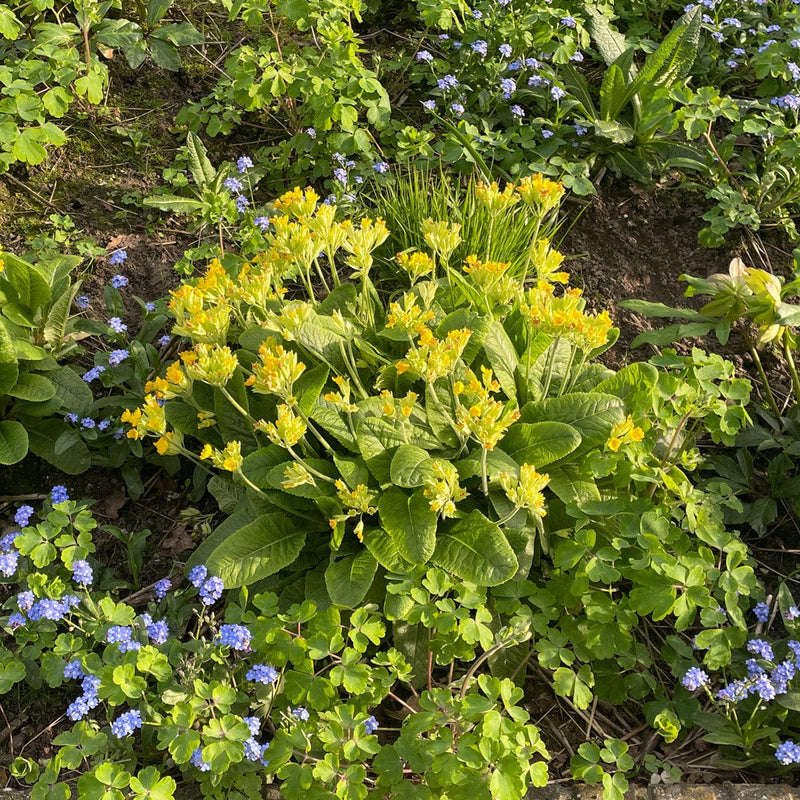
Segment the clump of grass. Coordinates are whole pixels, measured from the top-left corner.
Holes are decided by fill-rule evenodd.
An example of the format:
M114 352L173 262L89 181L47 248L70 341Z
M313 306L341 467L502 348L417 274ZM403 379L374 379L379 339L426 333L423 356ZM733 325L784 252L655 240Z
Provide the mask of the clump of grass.
M383 217L391 234L383 252L389 260L396 253L418 245L421 226L425 219L449 220L460 224L462 241L454 255L452 264L471 254L485 255L490 232L490 213L476 197L475 186L479 181L474 176L462 177L448 175L443 170L413 168L398 175L395 181L374 190L371 200L376 215ZM510 262L513 272L522 267L533 238L552 238L561 224L555 214L550 216L537 232L537 218L520 203L504 215L494 220L492 233L491 260Z

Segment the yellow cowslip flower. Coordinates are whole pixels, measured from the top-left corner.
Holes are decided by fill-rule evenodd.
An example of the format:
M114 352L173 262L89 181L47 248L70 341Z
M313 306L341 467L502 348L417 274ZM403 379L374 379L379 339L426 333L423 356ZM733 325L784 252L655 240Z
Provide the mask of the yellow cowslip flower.
M293 462L284 469L284 479L281 483L282 487L286 489L296 488L305 484L316 486L314 478L305 466L297 462Z
M227 334L230 326L231 308L227 303L222 302L210 308L198 311L188 316L178 317L172 331L174 335L183 336L196 342L218 345L224 345L227 340Z
M279 279L274 272L272 262L267 262L257 256L254 261L263 263L264 267L255 268L249 263L244 264L240 270L235 283L230 290L231 299L256 307L260 309L268 302L279 298L284 291L279 285Z
M259 362L252 364L253 374L245 381L246 385L253 387L254 393L265 394L274 394L288 403L293 404L297 401L293 394L294 383L300 378L306 368L305 364L299 360L297 355L294 351L285 349L282 345L276 343L275 337L270 337L258 348Z
M431 474L426 477L425 482L424 496L430 500L430 510L439 513L444 518L454 517L456 513L456 503L466 498L468 493L459 485L459 477L456 468L448 462L436 460L431 469Z
M204 445L199 457L204 460L211 459L215 467L231 472L236 472L240 470L243 462L243 458L241 454L241 442L234 440L227 443L226 447L222 450L215 448L209 444Z
M576 288L566 288L562 295L555 296L553 285L541 279L523 298L522 309L536 329L558 338L563 338L586 353L606 343L613 324L609 315L606 311L594 316L585 313L583 309L585 304L580 290Z
M413 284L420 279L432 273L434 268L433 262L430 256L424 252L413 250L409 250L397 253L395 258L399 266L407 272Z
M537 207L542 213L546 213L557 206L564 194L563 183L552 181L540 174L535 174L521 180L518 186L517 191L525 204Z
M387 389L381 391L380 397L382 402L382 412L384 416L393 417L395 416L395 401L393 393Z
M366 485L360 484L354 490L350 490L343 480L337 479L335 483L338 498L345 508L356 512L359 514L366 514L371 515L377 513L377 509L374 504L377 498L375 492L369 489Z
M523 464L520 468L519 478L507 473L499 473L498 479L509 500L519 509L526 509L540 518L544 517L546 513L542 491L549 484L549 474L539 474L531 464Z
M477 287L492 306L507 304L520 292L520 284L507 274L510 264L505 262L480 261L475 255L470 255L466 258L463 271L470 276L471 282Z
M303 220L296 222L292 221L287 217L277 217L272 220L275 228L273 240L279 251L288 255L300 266L306 271L317 258L322 248L318 235L307 226Z
M121 416L121 421L129 424L131 428L127 431L127 438L136 439L141 439L149 435L163 436L167 429L164 409L154 394L147 394L144 399L142 407L134 410L126 409Z
M410 417L418 398L418 394L414 392L409 391L405 397L398 400L399 407L401 415L405 418Z
M475 192L477 198L484 205L491 215L499 214L508 209L520 201L520 197L516 192L515 186L511 183L507 183L502 191L499 190L499 186L497 182L493 182L488 185L481 181L476 187Z
M165 432L155 443L155 448L160 455L177 455L184 452L183 445L183 434L179 431L175 430Z
M331 379L339 388L339 392L328 392L323 397L324 400L337 406L343 411L350 413L354 412L358 410L358 406L351 402L351 392L350 379L342 376L335 376Z
M319 199L319 195L311 187L307 187L303 190L296 186L295 188L285 193L273 203L274 208L283 212L288 215L298 217L307 217L312 215L316 210Z
M394 302L390 303L386 326L388 328L397 328L408 333L416 332L434 317L433 311L424 311L416 304L417 298L413 293L405 293L400 303Z
M193 348L197 358L186 364L186 374L192 380L200 380L216 387L222 388L229 382L238 366L238 361L236 357L227 345L222 347L214 346L204 343L199 343Z
M396 367L398 375L410 370L428 382L431 382L452 372L466 345L472 333L469 329L456 329L449 332L445 340L438 340L426 326L419 331L418 344L409 350L405 359L397 362Z
M165 374L165 378L169 385L169 389L163 394L167 399L184 394L191 389L191 379L186 373L182 367L180 361L175 360L167 368Z
M361 220L360 226L351 225L348 231L348 235L343 243L343 247L350 255L346 262L354 271L353 277L366 277L373 263L372 252L388 238L389 232L382 217L375 220L366 217Z
M134 410L126 409L121 416L121 421L124 423L128 423L131 427L126 434L127 438L134 439L139 439L139 433L138 428L142 415L142 410L138 408Z
M300 417L296 415L288 405L282 404L278 406L278 415L275 423L258 420L255 424L255 429L266 434L273 443L286 448L294 447L304 436L307 429L306 423Z
M282 338L287 341L294 341L300 329L310 320L314 313L310 304L300 300L293 300L284 304L279 313L268 312L266 316L268 327L276 329L280 332Z
M201 429L214 426L216 424L216 420L214 412L206 411L200 411L197 415L198 422L197 427Z
M422 231L425 241L431 248L443 261L447 262L462 240L460 233L461 225L457 223L450 223L446 221L435 221L429 218L422 223Z
M462 433L471 436L487 450L492 450L504 435L509 426L519 418L521 412L512 404L499 401L492 398L490 393L499 391L500 385L493 377L492 370L482 367L482 381L478 379L470 369L467 374L469 379L467 387L457 394L458 404L456 411L456 426Z
M642 441L644 437L644 431L639 427L634 425L631 415L628 415L624 421L613 426L610 437L605 446L616 453L623 445Z
M530 250L531 262L539 279L555 283L566 284L569 280L569 274L563 271L558 271L564 257L560 252L550 247L550 239L542 238L532 244Z
M144 387L145 393L153 393L157 399L163 399L170 390L170 383L164 378L157 377L152 380L146 382Z

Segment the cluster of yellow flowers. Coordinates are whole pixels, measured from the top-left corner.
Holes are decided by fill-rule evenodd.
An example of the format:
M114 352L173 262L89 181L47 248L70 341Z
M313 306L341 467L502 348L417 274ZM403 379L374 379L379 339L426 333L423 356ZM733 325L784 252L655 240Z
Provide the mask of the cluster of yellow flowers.
M549 484L549 475L538 473L534 466L526 463L521 466L519 477L506 473L499 473L498 478L502 487L508 498L517 509L525 509L542 519L546 514L542 490Z
M254 425L255 429L266 434L271 442L287 449L293 447L304 437L307 430L307 426L304 420L295 414L291 407L282 403L278 408L277 418L275 422L268 422L262 419L258 420Z
M456 425L461 432L474 438L485 450L492 450L502 438L507 430L520 416L519 410L512 404L507 404L492 398L490 394L500 392L499 383L494 379L492 370L481 366L482 377L480 381L471 370L467 370L467 383L457 381L454 387L454 394L457 400Z
M296 399L293 394L294 383L301 377L306 368L305 364L299 360L297 354L277 343L274 337L269 337L260 347L258 353L260 360L252 365L253 373L245 380L245 385L252 387L255 393L264 394L273 394L290 404L296 403Z
M640 427L635 426L631 416L629 414L624 421L613 426L610 437L606 445L612 452L617 452L623 445L642 441L644 437L644 432Z
M419 330L419 336L417 344L408 351L405 359L397 362L396 369L398 376L409 370L427 382L431 382L452 372L466 345L472 333L469 329L456 329L449 332L444 340L437 339L429 328L424 327Z
M225 448L222 450L217 449L208 444L204 446L200 454L200 460L210 459L216 468L231 472L236 472L241 469L243 461L241 453L241 443L235 440L227 443Z
M404 398L400 398L396 399L390 390L382 390L380 397L382 402L382 411L385 416L392 417L396 416L396 411L399 410L401 419L408 419L412 413L419 395L415 392L409 391Z
M417 297L411 293L406 293L400 303L394 302L390 303L386 326L388 328L397 328L410 334L415 333L419 334L428 322L434 318L433 311L425 311L417 305Z
M466 498L467 493L459 483L459 476L455 467L447 461L436 460L432 467L431 472L425 479L425 488L423 492L424 496L430 500L429 504L431 511L438 513L444 518L454 517L456 513L456 503Z
M429 255L423 252L414 250L400 252L396 256L396 260L399 266L407 272L413 284L422 278L432 273L434 268L433 261Z
M364 525L362 515L369 516L377 513L377 494L361 483L352 491L342 480L335 480L335 485L337 492L337 496L346 512L333 517L329 520L329 524L332 529L336 529L338 525L346 523L350 519L358 516L359 520L354 529L354 532L359 541L363 541L363 533Z
M466 259L463 269L491 306L509 303L517 294L519 290L519 282L507 274L511 264L507 262L482 261L475 255L469 255Z
M529 177L523 178L518 185L507 183L502 191L497 183L493 182L487 185L481 181L476 188L476 196L491 214L499 214L507 210L521 201L526 205L536 207L539 212L543 214L547 213L558 205L564 193L563 185L559 182L551 181L539 173Z
M563 338L573 345L586 352L606 344L613 323L606 310L594 316L584 311L585 302L580 289L567 287L562 294L557 296L552 283L540 279L536 285L525 294L523 308L535 328L556 338Z

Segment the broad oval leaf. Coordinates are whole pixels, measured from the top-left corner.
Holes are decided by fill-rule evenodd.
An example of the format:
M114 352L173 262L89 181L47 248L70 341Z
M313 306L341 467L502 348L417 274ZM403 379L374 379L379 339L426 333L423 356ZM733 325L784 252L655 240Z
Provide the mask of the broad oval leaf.
M554 462L575 451L581 443L582 437L576 428L561 422L541 422L537 423L517 423L511 427L502 441L502 450L520 465L527 463L538 468Z
M403 558L415 564L423 564L429 561L436 545L436 515L431 509L428 501L421 492L416 492L410 496L397 487L391 487L382 494L378 504L379 513L382 525L391 538Z
M0 464L7 465L18 463L24 458L28 451L28 435L22 424L16 421L8 420L0 421Z
M378 562L367 549L358 554L346 556L330 563L325 572L325 583L330 599L334 604L351 608L358 606L367 594L374 578Z
M208 557L207 564L209 571L222 579L227 588L236 588L251 584L278 571L291 564L301 552L309 531L302 523L283 514L265 514L237 530L224 540Z
M609 394L591 392L589 393L572 393L556 398L550 398L541 402L528 404L522 411L521 423L530 423L556 420L573 427L579 432L582 441L577 452L600 446L608 439L613 425L624 420L624 403L619 398Z
M15 385L7 392L10 396L27 401L38 402L43 402L49 400L55 396L56 392L56 388L53 383L44 376L31 373L21 373Z
M390 475L392 483L398 486L410 488L417 487L422 485L433 461L425 450L413 445L401 445L396 451L392 459L390 467Z
M467 581L483 586L494 586L499 585L510 579L518 570L518 563L514 552L500 528L478 511L474 510L470 515L451 524L444 531L440 531L432 561L446 570Z

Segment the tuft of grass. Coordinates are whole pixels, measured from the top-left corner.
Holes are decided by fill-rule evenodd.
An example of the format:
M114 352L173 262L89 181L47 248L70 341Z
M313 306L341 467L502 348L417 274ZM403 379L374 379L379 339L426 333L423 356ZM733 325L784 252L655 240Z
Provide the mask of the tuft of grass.
M370 199L375 214L383 218L391 234L383 252L390 261L396 253L415 247L424 249L421 226L426 219L447 220L461 224L462 241L450 262L456 265L472 253L482 259L511 263L511 274L522 269L528 249L534 237L552 239L561 224L556 214L552 214L538 232L536 219L521 202L493 222L491 253L487 253L490 225L490 214L476 196L475 187L478 181L475 177L461 178L446 174L443 170L413 168L397 176L395 181L375 189Z

